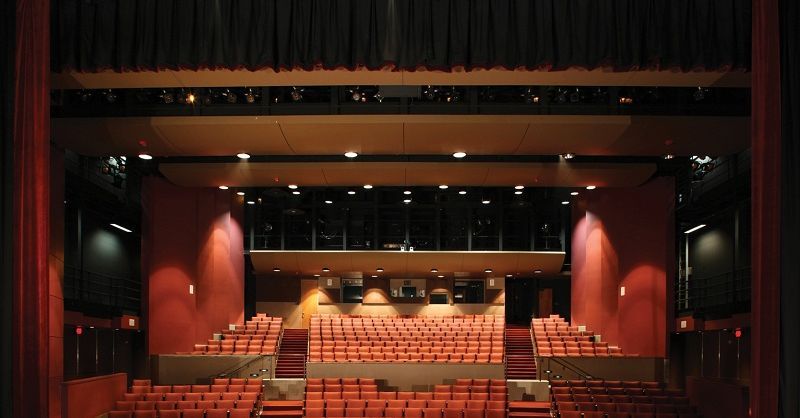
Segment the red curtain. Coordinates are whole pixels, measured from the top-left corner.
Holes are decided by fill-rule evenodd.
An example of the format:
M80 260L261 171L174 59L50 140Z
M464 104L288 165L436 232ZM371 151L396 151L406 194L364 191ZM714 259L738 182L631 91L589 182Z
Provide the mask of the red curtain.
M48 340L49 332L48 311L49 189L50 179L49 72L50 46L49 29L49 0L17 0L14 89L13 154L14 161L13 260L13 417L48 417Z
M781 103L779 13L779 0L754 0L752 4L753 23L752 40L752 157L752 349L751 376L751 404L752 416L758 418L778 418L778 386L780 305L781 169Z

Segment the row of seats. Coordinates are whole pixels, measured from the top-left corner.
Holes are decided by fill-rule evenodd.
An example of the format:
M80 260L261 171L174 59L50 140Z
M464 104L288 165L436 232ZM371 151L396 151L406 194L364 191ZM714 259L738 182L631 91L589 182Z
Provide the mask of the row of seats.
M680 414L668 413L651 413L653 412L643 413L615 412L608 412L590 411L586 412L578 411L565 411L558 414L559 418L698 418L697 414L691 413Z
M506 418L506 411L503 409L497 410L485 409L427 408L331 408L326 409L318 408L307 408L305 411L305 417L318 418L325 417L330 418L353 417L359 417L378 418L382 417L397 418Z
M107 418L250 418L253 416L252 411L241 409L235 409L231 410L223 409L210 409L206 410L200 409L187 409L183 410L139 411L110 411Z
M658 389L663 388L663 384L661 382L651 381L629 380L603 380L599 379L585 380L572 380L554 379L549 381L549 383L552 388L563 387L569 387L574 389L572 390L583 388L630 388L653 389Z
M507 392L507 388L505 384L501 385L495 385L491 386L488 384L484 385L474 384L458 384L454 385L435 385L433 392L438 393L503 393ZM306 384L306 392L332 392L336 391L345 392L370 392L377 391L377 385L363 384L327 384ZM415 393L413 392L397 392L400 393Z
M256 391L250 392L243 392L232 391L228 392L173 392L127 393L123 394L123 400L128 401L150 401L154 402L163 401L169 401L174 402L181 401L222 400L231 400L235 401L242 400L258 400L260 397L260 392Z
M603 386L599 387L551 387L552 394L583 394L606 395L622 395L635 396L639 395L658 396L682 396L683 392L679 390L675 390L658 388L626 387L608 387Z
M220 331L221 339L208 339L205 344L195 344L191 352L181 352L177 354L206 355L275 355L283 327L283 320L279 317L272 317L260 313L250 319L243 325L236 325L231 329Z
M482 315L480 314L474 315L393 315L379 314L381 315L357 314L322 314L313 314L312 320L339 322L373 321L390 322L410 322L414 323L419 322L435 323L450 322L496 322L505 323L505 315Z
M503 364L503 353L480 353L476 354L472 353L461 354L429 353L321 353L318 355L311 353L309 357L309 361L314 362L426 362L449 363L478 363Z
M253 410L256 405L256 400L204 400L199 401L116 401L114 410L119 411L152 410L201 409L244 409Z
M689 404L688 398L684 396L640 396L618 395L603 395L581 394L554 394L553 398L555 402L601 403L634 403L657 404Z
M230 392L256 392L260 393L262 391L261 384L254 384L219 385L160 385L150 386L136 385L132 386L130 392L135 394L158 393L164 394L167 393L204 393L211 392L215 393Z
M585 411L617 412L640 413L695 413L695 408L688 404L679 404L675 405L669 404L628 403L614 403L570 402L557 402L556 407L558 411Z
M439 400L443 401L454 400L462 400L505 401L507 398L507 392L482 392L460 393L410 392L395 392L391 391L369 392L344 392L335 391L331 392L306 392L306 399L311 400L336 400L341 399L346 400L355 399L372 400L370 399L383 400L409 400L411 395L416 400Z
M625 356L620 348L615 346L609 346L606 342L602 342L591 332L582 327L571 326L562 318L558 315L550 315L550 318L533 318L531 324L537 355L544 357L621 357Z
M402 409L407 408L435 408L442 409L446 408L467 409L505 409L506 401L466 400L433 400L413 399L395 400L373 399L352 399L348 400L338 399L332 400L306 400L304 405L308 408L394 408Z

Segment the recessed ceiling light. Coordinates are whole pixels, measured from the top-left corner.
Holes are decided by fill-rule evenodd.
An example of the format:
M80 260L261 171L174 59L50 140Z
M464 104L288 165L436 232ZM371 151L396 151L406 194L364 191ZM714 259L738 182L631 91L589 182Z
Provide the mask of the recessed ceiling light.
M525 189L524 188L524 186L522 185L518 185L514 186L514 189L519 190Z
M281 271L279 267L274 267L273 270L275 272L279 272Z
M513 193L516 195L520 195L523 194L523 191L519 190L517 190Z
M353 151L349 151L344 153L344 156L348 158L354 158L358 156L358 153Z
M534 272L536 274L541 274L542 272L542 270L540 269L535 269Z
M375 275L371 275L372 278L376 278L379 276Z
M248 205L254 205L255 203L255 201L250 200L246 202Z
M365 189L372 189L373 187L373 186L369 184L366 184L362 187Z
M438 278L443 278L446 276L442 275L437 275Z
M247 159L251 158L251 155L243 152L244 153L238 153L237 156L238 158L243 159Z
M573 159L575 156L575 154L573 153L566 153L562 154L562 157L567 160Z
M462 190L458 192L458 194L463 195L467 194L467 191L466 190Z
M673 154L668 153L668 154L663 155L663 159L665 160L669 160L674 159L675 155Z
M434 273L438 272L438 269L437 268L433 268L430 270L433 274Z
M312 276L316 277L320 277L320 274L315 274Z
M330 269L326 267L323 267L322 270L324 272L330 272Z
M327 204L331 204L334 202L330 200L328 200L323 201Z
M567 205L571 202L567 201L562 201L561 204L563 205Z
M411 190L406 190L402 193L405 195L410 195L412 194Z
M110 226L114 227L125 232L131 233L133 231L131 230L115 223L111 223Z
M291 194L295 195L299 195L300 193L300 191L295 190L291 192L293 193Z
M378 272L382 272L385 270L381 267L379 267L375 270Z
M443 190L448 188L448 185L442 184L443 185L439 185L439 189L442 189Z
M138 154L138 156L139 158L145 160L150 160L154 158L149 154L145 153L142 153Z
M456 158L463 158L467 155L465 152L459 151L457 152L455 152L451 155Z
M587 191L588 190L592 190L596 189L596 186L594 185L590 185L586 186Z
M294 184L292 184L288 185L288 188L291 189L297 189L298 187L298 186Z
M487 268L483 271L486 273L492 273L493 270L491 268Z
M356 193L355 191L351 190L350 189L347 193L349 194L347 195L355 195Z
M242 196L246 195L244 194L246 193L242 191L238 191L237 194L237 195Z
M220 189L223 190L228 190L228 186L224 185L221 185L217 187Z
M488 204L487 205L491 203L491 201L487 199L486 199L482 200L483 205L484 204Z
M506 274L505 277L509 278L512 277L514 277L510 274Z
M410 199L405 199L404 198L403 203L408 204L412 202L412 200Z
M575 196L579 194L579 192L575 191L574 191L570 193L570 195Z

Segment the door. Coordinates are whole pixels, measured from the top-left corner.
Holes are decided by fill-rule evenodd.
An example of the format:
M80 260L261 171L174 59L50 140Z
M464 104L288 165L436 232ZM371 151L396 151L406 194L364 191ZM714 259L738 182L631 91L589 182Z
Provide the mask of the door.
M319 298L318 295L318 289L319 283L317 279L302 279L301 282L300 296L301 322L303 328L309 328L310 319L312 315L317 313L318 303Z

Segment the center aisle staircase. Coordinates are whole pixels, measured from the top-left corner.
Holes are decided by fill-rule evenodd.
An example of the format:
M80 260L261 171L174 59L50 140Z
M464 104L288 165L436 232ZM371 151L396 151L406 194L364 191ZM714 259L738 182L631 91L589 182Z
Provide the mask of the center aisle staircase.
M510 401L508 405L508 418L551 418L550 406L550 402Z
M533 346L529 327L519 325L507 324L505 332L505 338L506 378L510 380L535 380L537 376L536 363L533 350Z
M308 346L308 329L287 329L283 330L283 336L279 347L275 372L275 378L301 379L305 378L305 368Z
M263 417L280 418L299 418L303 416L303 401L279 400L272 401L262 401L263 409L260 415Z

